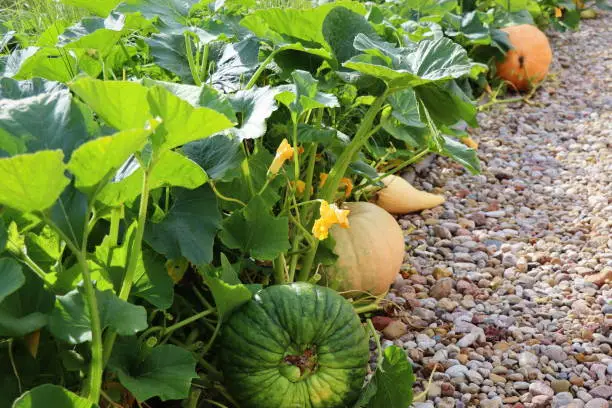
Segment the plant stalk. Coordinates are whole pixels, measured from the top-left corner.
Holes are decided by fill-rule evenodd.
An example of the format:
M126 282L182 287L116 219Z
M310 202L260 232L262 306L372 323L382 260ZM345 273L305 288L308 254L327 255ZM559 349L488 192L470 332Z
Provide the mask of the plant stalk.
M358 130L353 139L342 153L331 170L325 184L317 197L329 202L333 201L335 194L339 186L341 178L344 176L349 166L353 159L368 139L375 120L385 102L387 95L387 91L377 98L368 110L362 121ZM306 281L309 279L318 247L319 242L317 240L304 258L301 269L298 276L298 281Z
M127 301L132 287L137 265L142 249L142 242L144 234L149 196L149 175L150 169L143 172L143 180L137 225L133 241L130 250L126 271L119 294L121 300ZM110 358L117 335L115 331L109 329L104 340L104 366Z

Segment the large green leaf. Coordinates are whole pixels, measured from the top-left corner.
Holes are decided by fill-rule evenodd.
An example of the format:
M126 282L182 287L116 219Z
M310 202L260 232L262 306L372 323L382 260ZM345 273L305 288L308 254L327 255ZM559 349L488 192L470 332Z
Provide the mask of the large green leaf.
M174 29L180 28L184 26L189 26L188 16L191 9L200 0L127 0L125 3L118 7L117 11L129 13L133 12L142 14L145 18L152 19L156 18L162 21L165 26Z
M79 287L63 296L57 296L55 306L49 320L49 329L54 336L64 341L75 344L91 341L91 317L83 287ZM110 327L120 335L128 336L148 328L146 310L141 306L135 306L118 298L111 290L101 291L95 290L102 329Z
M88 11L102 17L106 17L122 0L94 0L96 1L88 0L61 0L63 3L87 10Z
M27 79L39 77L54 81L65 82L72 80L79 70L78 59L83 53L71 53L66 50L60 48L44 47L36 47L33 46L12 52L5 63L3 76L10 77L17 79Z
M5 223L4 219L0 217L0 254L3 254L2 253L6 247L6 246L8 239L8 234Z
M67 157L74 149L90 138L95 131L92 113L85 107L73 101L68 89L57 83L37 79L26 81L18 81L4 77L0 83L0 150L4 150L11 155L48 149L61 149Z
M130 26L132 19L120 14L113 13L105 19L97 17L86 17L76 24L68 28L59 36L57 45L69 49L76 49L80 48L90 50L97 50L96 58L106 57L121 38L124 33Z
M20 288L5 297L0 306L0 337L20 337L33 332L47 325L48 319L48 315L51 311L53 307L54 296L44 288L42 280L28 269L24 269L23 273L25 277L25 281Z
M237 136L239 140L260 138L266 133L266 121L278 107L276 102L275 97L279 92L279 90L267 86L260 88L255 87L248 90L239 91L229 97L231 103L234 111L241 114L241 121L240 126L234 129L233 133Z
M120 132L110 136L102 137L81 145L73 154L68 164L68 168L74 175L76 179L75 184L77 188L90 193L91 189L114 173L132 154L142 149L148 138L155 130L158 124L155 120L151 122L143 129L133 129Z
M253 291L256 290L255 285L245 285L241 283L238 274L225 255L221 252L221 267L214 270L211 268L204 268L208 270L199 269L204 280L210 289L214 299L216 308L220 318L226 319L231 313L235 309L252 298ZM261 284L256 286L261 288Z
M110 369L118 375L120 383L124 386L134 395L137 400L142 402L153 397L159 397L162 401L186 398L191 387L191 379L198 377L195 370L196 362L190 351L171 345L161 345L148 350L139 350L139 341L135 338L127 338L117 342L114 348L109 364Z
M155 86L149 89L147 97L150 106L150 110L153 115L161 117L163 121L158 132L164 134L164 140L158 148L163 149L169 149L180 146L192 141L204 138L233 126L232 122L224 115L214 110L207 108L196 108L187 102L181 99L164 88L160 86Z
M273 260L280 254L288 250L290 246L289 241L288 217L275 217L271 214L270 207L262 197L257 194L242 211L233 211L231 216L224 221L222 230L219 237L227 247L234 249L239 249L246 254L249 254L256 259Z
M203 169L190 159L175 151L165 150L158 157L149 173L149 189L154 190L161 187L168 186L181 187L189 189L197 188L206 182L208 178ZM97 200L111 207L127 202L132 202L141 192L143 172L136 160L127 162L117 173L114 180L104 186L97 196Z
M442 84L436 83L432 83L420 86L415 88L415 92L420 101L424 104L435 123L446 125L453 125L462 120L468 123L470 126L477 127L478 125L476 117L477 110L475 105L454 81L448 81Z
M415 379L412 369L404 350L396 346L389 346L384 351L384 358L381 365L377 369L373 377L362 392L362 396L356 404L354 408L384 408L388 407L401 408L406 408L410 407L413 401L413 386Z
M41 230L35 233L31 231L26 233L24 238L28 256L39 266L45 271L51 271L58 264L61 259L63 250L65 245L56 232L50 227L45 225Z
M468 147L456 140L450 137L444 136L444 145L441 152L439 153L452 159L458 162L468 169L473 174L478 174L481 170L480 163L476 151Z
M196 265L202 265L211 261L213 255L212 251L214 239L221 222L221 215L216 203L216 196L207 185L194 190L176 189L175 199L169 211L161 222L151 222L146 225L145 234L145 240L153 249L171 259L176 259L183 256Z
M147 99L147 88L136 82L120 81L105 81L88 78L84 78L76 81L70 85L71 90L82 99L109 125L119 130L138 129L142 128L148 120L152 119Z
M65 167L63 160L64 155L60 150L54 150L20 155L9 158L0 158L0 179L4 181L0 193L0 203L22 212L42 211L47 209L53 205L69 182L68 178L64 175Z
M355 37L360 33L372 38L379 38L375 30L366 20L364 16L360 14L343 7L336 7L328 13L323 22L322 31L325 39L333 51L338 61L342 63L348 60L359 53L353 45Z
M323 27L326 16L335 8L340 6L363 15L367 12L365 6L356 2L340 1L310 9L276 8L261 9L247 15L241 22L243 26L249 29L259 37L267 39L277 43L294 43L298 40L303 43L313 43L328 47L323 32Z
M242 85L246 84L259 65L259 40L253 37L248 37L238 42L227 44L224 49L219 59L215 62L216 70L210 77L208 81L213 87L226 93L235 92L242 88Z
M82 240L84 228L89 216L88 209L88 201L85 195L75 188L71 183L63 192L50 210L50 217L54 224L76 245L80 247Z
M43 94L51 93L68 88L66 86L58 82L49 81L41 78L34 78L30 80L17 81L11 78L0 78L0 100L8 99L17 100L31 97Z
M182 151L192 160L202 167L210 179L215 180L220 180L228 176L232 179L232 171L239 168L244 156L241 146L241 142L236 138L220 134L204 139L189 143L182 147Z
M25 282L25 276L24 276L20 265L14 260L10 258L0 258L0 304L8 296L18 290Z
M194 84L194 79L188 61L186 49L185 36L182 34L160 33L154 35L146 41L149 46L149 51L156 64L179 77L181 81L186 84Z
M323 93L318 91L318 82L309 72L297 70L292 73L293 85L285 85L277 87L277 90L282 91L276 95L276 98L288 108L296 122L298 117L303 113L316 108L335 107L339 106L337 98L332 94Z
M194 85L182 84L169 82L157 81L145 78L141 81L146 87L160 86L164 88L181 99L186 101L195 107L204 107L209 108L223 114L233 122L237 122L236 116L233 110L232 105L225 94L219 92L213 88L207 85L203 85L199 87Z
M134 277L134 284L131 294L144 299L159 309L166 309L171 306L173 298L173 283L165 267L165 259L152 251L146 246L139 256ZM96 264L92 272L99 268L104 269L103 275L109 279L118 292L125 275L125 271L134 235L136 224L132 224L128 229L121 245L116 247L111 247L111 238L107 235L100 245L95 248Z
M26 392L15 401L11 408L42 408L46 407L63 408L96 408L96 405L84 398L80 397L64 388L56 385L48 384L44 384Z
M364 48L372 45L372 41L361 34L357 34L355 45L360 44L359 48L367 53L359 55L344 63L345 67L383 80L392 91L415 87L420 85L468 76L473 76L487 68L483 65L474 63L469 59L466 50L446 37L435 40L423 40L414 47L404 48Z

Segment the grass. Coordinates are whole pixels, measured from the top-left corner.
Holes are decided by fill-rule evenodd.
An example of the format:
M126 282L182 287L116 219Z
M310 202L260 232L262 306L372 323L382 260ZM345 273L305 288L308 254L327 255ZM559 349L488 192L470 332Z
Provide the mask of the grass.
M270 8L297 8L299 9L312 8L314 3L310 0L261 0L257 2L257 8L263 9Z
M82 10L62 3L58 0L0 0L0 24L6 29L16 31L27 38L37 37L54 23L57 21L66 21L69 23L73 23L81 19L85 14Z

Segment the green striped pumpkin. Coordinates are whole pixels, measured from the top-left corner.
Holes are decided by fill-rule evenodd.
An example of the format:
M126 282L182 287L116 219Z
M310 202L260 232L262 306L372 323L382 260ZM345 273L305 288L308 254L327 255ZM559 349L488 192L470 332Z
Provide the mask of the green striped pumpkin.
M260 291L249 301L232 314L224 326L221 341L221 360L226 385L233 397L245 408L322 408L349 407L357 399L364 382L369 355L368 336L352 306L348 301L331 289L306 283L294 283L287 285L274 285Z

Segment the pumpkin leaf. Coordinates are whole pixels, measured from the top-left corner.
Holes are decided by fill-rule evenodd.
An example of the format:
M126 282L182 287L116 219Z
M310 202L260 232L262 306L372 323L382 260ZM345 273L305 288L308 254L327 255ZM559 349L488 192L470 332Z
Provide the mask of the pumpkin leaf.
M413 47L403 48L393 48L388 45L380 46L362 34L357 34L354 45L366 53L354 57L342 65L348 68L374 77L384 81L392 92L429 83L468 76L474 76L486 69L485 65L474 63L470 60L464 48L447 38L441 38L434 40L423 40Z
M149 49L150 54L153 58L156 64L179 77L184 84L193 84L194 80L188 62L185 39L183 34L162 33L155 34L150 38L146 39Z
M389 346L384 351L384 357L382 363L377 369L374 375L362 392L362 395L356 404L354 408L384 408L388 407L407 408L413 403L413 386L415 379L412 369L404 350L396 346Z
M328 13L323 22L322 28L322 32L326 42L332 49L337 60L342 63L357 55L359 52L353 45L355 37L360 33L366 35L371 38L379 38L372 25L368 23L364 16L341 6L334 8Z
M476 151L468 147L462 143L454 139L444 135L444 144L442 150L438 153L450 158L460 163L473 174L479 174L481 170L480 163Z
M48 384L44 384L27 391L13 403L12 408L41 408L47 406L61 408L96 408L96 405L84 398L80 397L64 388L56 385Z
M221 222L221 215L217 205L216 196L207 185L194 190L176 189L175 200L170 209L162 221L157 223L153 222L148 223L145 228L145 241L156 251L164 255L169 259L175 259L183 256L194 264L199 265L208 263L212 260L214 239Z
M211 268L200 268L199 271L212 293L219 316L225 320L231 313L235 309L252 298L252 294L257 290L261 289L261 285L245 285L241 283L238 274L223 252L221 255L221 267L214 270Z
M25 276L24 276L20 265L15 260L8 258L0 258L0 304L8 296L16 291L25 284Z
M21 337L33 332L47 325L48 319L48 315L53 308L54 296L44 288L43 281L32 273L29 269L23 269L22 271L26 281L16 290L7 295L0 304L0 337ZM16 284L12 283L12 288L15 288ZM12 268L10 262L7 268ZM6 265L3 272L7 272ZM5 290L5 294L9 291L10 290Z
M81 190L87 192L91 192L96 185L113 173L134 153L143 148L148 138L155 130L158 124L155 120L145 128L128 130L109 136L101 137L80 146L73 154L68 164L68 169L76 176L76 181L75 186Z
M24 213L45 210L52 206L70 181L64 174L65 168L63 161L64 154L60 150L47 151L49 150L30 154L23 154L8 158L0 158L0 178L3 184L0 190L0 203Z
M198 86L153 80L146 78L141 81L146 87L160 86L164 88L181 99L186 101L194 107L204 107L209 108L223 114L233 122L237 122L236 116L234 112L231 104L226 95L222 94L213 88L207 85Z
M0 149L5 151L10 155L43 150L61 149L65 156L70 156L73 150L92 136L96 132L92 127L93 115L87 108L73 100L69 90L64 86L54 82L38 79L19 81L3 77L0 81Z
M276 102L275 97L279 92L279 90L268 86L260 88L255 87L248 90L241 90L228 97L234 111L241 114L241 123L239 127L232 130L239 140L260 138L266 133L266 121L278 107Z
M90 313L83 287L79 286L65 295L56 297L55 306L49 319L49 329L54 336L71 344L78 344L90 341L92 337ZM96 294L102 329L109 327L113 328L119 335L128 336L148 328L145 307L133 305L118 298L111 290L102 291L96 290Z
M161 86L156 86L149 89L147 97L151 113L162 118L162 123L158 132L165 136L158 149L169 149L180 146L192 141L204 138L233 126L232 122L224 115L212 109L201 107L195 108L192 105L176 96Z
M172 281L166 270L164 258L145 246L138 259L135 271L132 295L144 299L157 308L164 310L171 306L174 294ZM127 265L131 246L133 241L136 224L130 226L126 232L122 245L112 248L110 236L106 236L100 245L96 247L95 254L96 260L95 265L92 269L92 273L96 273L96 269L103 269L105 274L111 281L116 291L119 290L125 275L125 265Z
M71 183L62 193L53 206L50 211L50 215L51 219L55 224L75 245L80 246L82 242L84 228L87 221L88 211L88 201L85 195L75 188Z
M187 397L191 386L191 379L198 377L195 370L196 362L191 352L187 350L171 345L162 345L149 349L141 348L140 342L134 337L118 339L109 362L109 368L117 374L120 382L124 386L132 393L137 400L142 402L154 397L159 397L162 401L183 399Z
M74 82L70 85L70 89L83 100L109 125L119 130L138 129L143 127L146 122L152 118L147 100L147 89L143 86L135 82L121 81L105 81L88 78L83 78Z
M285 85L277 87L280 92L276 95L277 100L284 104L290 111L295 122L302 113L316 108L335 107L340 106L335 95L318 92L318 80L314 79L310 73L306 71L297 70L292 73L293 85Z
M239 211L234 211L230 217L225 220L219 236L223 243L228 247L234 249L239 249L257 259L268 260L273 260L281 253L289 249L288 217L274 217L270 211L270 207L261 196L257 194L248 204L245 208Z
M242 88L242 84L246 84L259 65L259 40L253 37L248 37L236 43L231 43L226 45L221 56L215 63L217 70L210 76L209 80L214 88L226 93L235 92Z
M139 13L147 19L157 19L163 23L163 25L171 29L175 29L179 30L184 27L190 25L188 19L189 13L192 7L200 1L198 0L128 0L118 7L117 11L124 13Z
M298 40L303 43L314 43L329 48L323 33L325 18L334 9L341 6L348 10L364 15L366 11L365 6L356 2L344 1L338 1L333 3L321 5L315 8L306 9L286 8L270 8L258 10L249 14L241 21L241 25L249 29L258 37L266 39L278 44L294 43Z
M186 144L182 149L186 156L198 164L212 180L220 180L228 177L232 178L232 171L239 168L244 156L241 146L241 142L236 138L219 134L211 137Z

